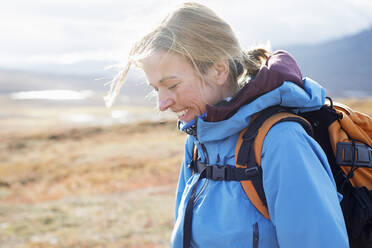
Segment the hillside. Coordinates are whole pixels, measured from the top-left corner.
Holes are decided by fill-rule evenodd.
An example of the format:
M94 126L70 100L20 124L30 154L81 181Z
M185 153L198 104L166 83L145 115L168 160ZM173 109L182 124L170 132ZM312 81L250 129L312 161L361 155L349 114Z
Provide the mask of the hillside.
M370 74L372 71L372 51L371 47L372 41L372 27L356 34L324 43L309 45L301 45L273 48L276 49L284 49L288 51L296 58L304 76L308 76L324 85L327 90L327 94L334 97L349 97L372 96L372 84L370 81ZM105 67L113 64L113 62L103 61L85 61L74 64L65 65L47 64L40 64L30 67L28 71L10 70L0 69L0 94L23 90L62 89L85 90L92 90L102 92L108 91L108 86L104 86L115 74L115 70L104 70ZM137 70L130 70L126 84L122 87L121 94L143 97L147 95L150 90L146 83L143 73Z
M372 51L371 47L372 41L372 26L371 28L357 34L340 39L320 44L312 45L302 45L287 47L283 48L290 52L296 59L303 73L303 76L308 76L321 83L327 90L329 95L343 97L359 97L372 95L372 84L371 80L372 66Z
M55 89L60 90L66 89L71 90L92 90L92 91L104 93L108 91L109 86L105 85L115 75L115 71L111 71L110 73L104 72L101 74L98 72L90 74L92 75L86 74L79 75L75 74L69 74L68 70L63 73L52 72L11 70L0 69L0 94L5 94L20 91L45 90ZM147 86L145 78L138 71L132 70L127 79L127 83L123 85L122 90L127 95L133 95L141 97L145 96L150 92L150 88Z

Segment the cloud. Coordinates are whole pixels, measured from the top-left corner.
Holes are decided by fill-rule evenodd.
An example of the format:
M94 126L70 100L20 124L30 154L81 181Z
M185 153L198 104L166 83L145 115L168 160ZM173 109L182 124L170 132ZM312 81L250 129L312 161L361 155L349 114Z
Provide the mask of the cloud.
M267 1L242 1L231 7L227 6L225 1L218 0L210 3L219 14L224 18L229 21L242 41L247 44L253 43L256 41L263 42L270 40L273 45L283 45L303 43L316 43L341 37L345 35L355 33L372 25L372 1L364 0L349 0L329 1L319 0L303 1L291 0L277 1L273 0Z
M32 1L22 0L14 0L3 3L0 12L0 37L1 41L0 58L0 66L14 62L14 64L40 63L50 58L50 62L70 63L86 59L120 59L124 57L133 43L159 21L171 7L183 1L159 0L128 1L118 0L70 0L50 1L36 0ZM233 1L227 5L225 0L201 0L200 2L210 7L230 23L244 46L270 41L274 47L291 44L302 43L316 43L355 33L372 25L372 1L366 0L345 0L333 1L313 0L305 1L287 0L277 1L273 0L259 1L255 0Z

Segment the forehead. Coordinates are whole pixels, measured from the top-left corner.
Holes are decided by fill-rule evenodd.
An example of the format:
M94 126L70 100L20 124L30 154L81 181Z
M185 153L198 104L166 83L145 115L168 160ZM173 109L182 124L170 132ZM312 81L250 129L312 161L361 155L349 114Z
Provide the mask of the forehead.
M191 64L181 55L174 53L167 52L163 51L156 51L151 55L141 60L140 64L145 73L148 80L150 84L156 84L160 81L165 78L180 78L189 77L194 75L194 70Z

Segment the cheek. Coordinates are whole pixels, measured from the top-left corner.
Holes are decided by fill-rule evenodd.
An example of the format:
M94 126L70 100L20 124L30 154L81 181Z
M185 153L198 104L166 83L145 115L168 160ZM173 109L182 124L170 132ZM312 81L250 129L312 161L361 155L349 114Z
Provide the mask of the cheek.
M185 92L184 93L180 95L179 102L179 104L186 107L190 107L196 111L196 114L202 114L206 109L206 104L207 104L205 100L200 94L200 92L196 90L191 91Z
M198 87L192 86L188 87L186 87L182 89L178 90L176 95L178 100L181 102L187 103L190 104L194 104L201 100L202 98L201 93Z
M218 86L208 84L210 85L205 85L200 91L200 95L203 100L204 100L206 104L213 105L217 103L223 99L222 92L220 88Z

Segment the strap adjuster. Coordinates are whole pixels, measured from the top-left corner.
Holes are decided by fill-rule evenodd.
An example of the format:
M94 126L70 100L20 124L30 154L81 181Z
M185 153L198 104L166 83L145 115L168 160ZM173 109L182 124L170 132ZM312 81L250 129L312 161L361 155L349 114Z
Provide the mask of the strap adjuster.
M336 163L343 166L350 166L367 167L372 168L372 149L371 147L364 144L359 143L339 142L338 144L337 142L336 159Z
M195 170L195 161L193 160L191 160L189 164L188 163L187 167L193 170Z
M246 176L251 177L255 176L259 174L259 170L258 166L253 166L255 167L252 167L244 169L244 172Z

